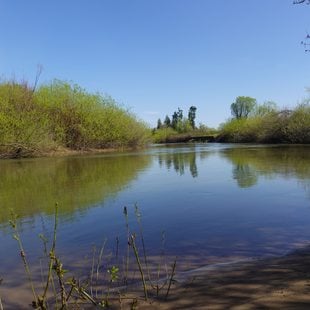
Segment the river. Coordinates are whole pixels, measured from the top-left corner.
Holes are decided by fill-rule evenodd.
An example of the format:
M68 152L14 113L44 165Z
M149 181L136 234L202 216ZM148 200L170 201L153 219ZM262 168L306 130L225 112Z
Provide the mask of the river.
M310 146L250 145L201 143L194 144L154 145L142 151L86 156L13 160L0 160L0 278L4 279L1 287L8 292L19 287L25 279L16 241L12 237L12 229L8 223L12 211L20 216L20 233L29 261L38 266L43 246L38 234L43 234L50 240L53 228L55 202L59 207L59 219L57 235L57 252L69 266L81 261L91 253L94 246L100 246L105 240L113 253L117 239L119 248L126 248L126 228L123 210L127 206L129 224L131 233L140 231L135 211L138 206L147 253L151 258L164 252L167 257L177 257L183 270L221 261L231 261L242 258L281 255L310 243Z

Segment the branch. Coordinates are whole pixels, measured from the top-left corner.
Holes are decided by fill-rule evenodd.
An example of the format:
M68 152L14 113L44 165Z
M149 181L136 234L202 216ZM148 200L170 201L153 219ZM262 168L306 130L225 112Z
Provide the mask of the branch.
M292 3L295 4L300 4L305 3L309 5L310 4L310 0L296 0Z

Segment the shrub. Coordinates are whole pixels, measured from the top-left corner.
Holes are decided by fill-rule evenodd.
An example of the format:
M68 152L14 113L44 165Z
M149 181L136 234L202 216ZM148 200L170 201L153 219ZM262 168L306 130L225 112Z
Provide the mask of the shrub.
M104 148L135 147L142 145L148 140L148 130L147 126L126 109L120 106L111 98L89 93L77 85L56 80L50 84L41 86L38 90L31 89L26 83L6 82L0 84L0 137L1 153L13 157L23 156L46 151L60 147L72 149Z

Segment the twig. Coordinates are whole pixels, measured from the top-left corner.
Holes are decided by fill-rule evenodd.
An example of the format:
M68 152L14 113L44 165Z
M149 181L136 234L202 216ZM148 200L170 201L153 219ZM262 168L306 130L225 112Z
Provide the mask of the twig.
M168 297L170 290L174 275L175 275L176 262L176 258L175 260L172 268L172 270L168 286L166 294L166 298Z

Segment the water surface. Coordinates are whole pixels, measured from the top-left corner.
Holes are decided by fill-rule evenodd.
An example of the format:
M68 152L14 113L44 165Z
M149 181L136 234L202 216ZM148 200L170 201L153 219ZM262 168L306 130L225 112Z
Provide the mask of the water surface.
M107 237L112 247L117 236L124 237L126 233L124 224L123 207L128 206L129 220L133 231L138 229L133 208L137 204L142 215L143 230L149 255L156 255L162 247L162 238L164 230L166 255L178 256L180 260L191 262L195 266L221 260L229 261L238 258L280 255L307 244L310 239L310 146L277 146L210 144L180 145L154 146L144 151L90 156L0 161L0 277L7 278L21 265L16 244L8 224L11 208L21 216L21 234L30 259L36 261L43 249L37 234L44 233L48 236L52 230L54 203L58 202L60 210L59 219L58 250L65 259L78 259L91 251L92 244L100 244Z

